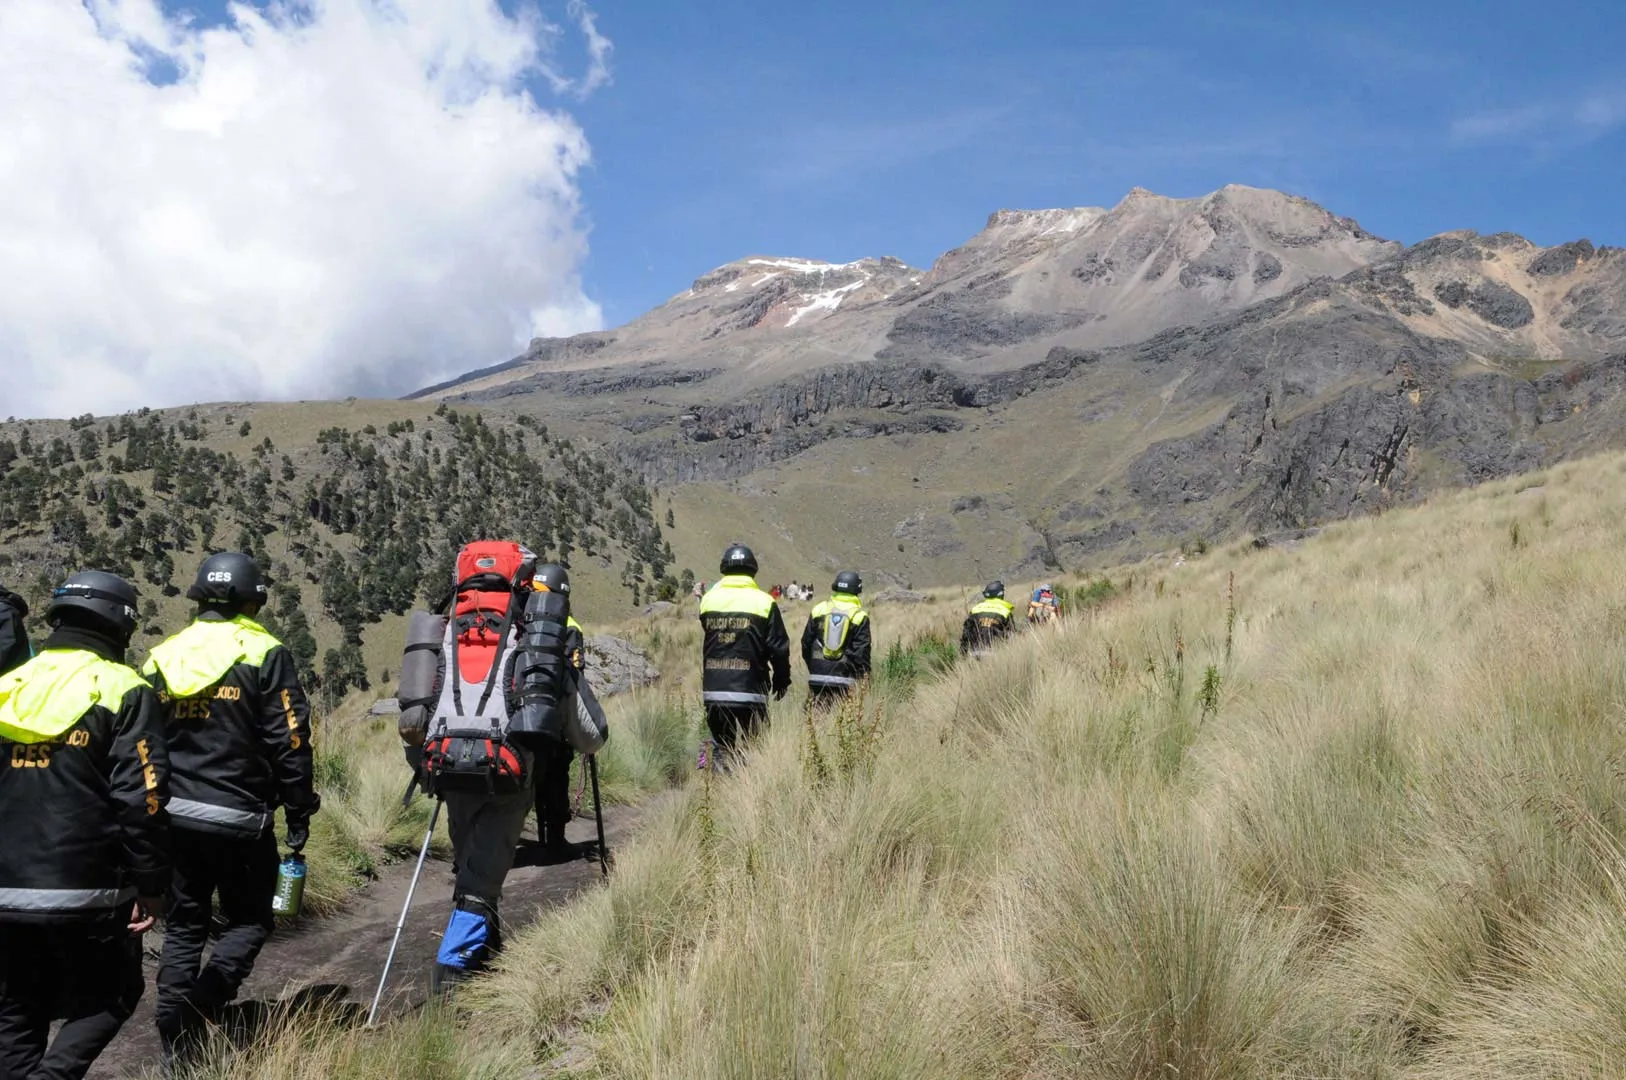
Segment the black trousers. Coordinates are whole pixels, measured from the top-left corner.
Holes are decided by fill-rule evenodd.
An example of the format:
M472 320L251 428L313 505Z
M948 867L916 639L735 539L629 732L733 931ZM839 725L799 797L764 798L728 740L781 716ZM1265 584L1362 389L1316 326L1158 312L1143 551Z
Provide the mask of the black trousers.
M273 901L279 864L275 837L269 830L257 838L224 836L176 827L171 830L174 874L157 985L156 1020L160 1035L169 1045L186 1032L216 1020L224 1007L232 1002L274 927ZM202 962L211 924L214 897L217 891L226 926L217 939L206 964Z
M139 938L128 934L120 921L83 926L0 925L0 1080L69 1080L83 1077L135 1009L143 990ZM55 1039L48 1042L50 1024L58 1018L64 1021Z
M738 706L706 705L706 720L719 757L724 760L730 758L739 742L754 735L766 724L767 714L765 707L757 706Z
M535 757L535 806L539 838L544 843L557 844L563 842L565 825L572 816L569 786L571 765L574 758L574 750L570 745L560 742L538 751Z

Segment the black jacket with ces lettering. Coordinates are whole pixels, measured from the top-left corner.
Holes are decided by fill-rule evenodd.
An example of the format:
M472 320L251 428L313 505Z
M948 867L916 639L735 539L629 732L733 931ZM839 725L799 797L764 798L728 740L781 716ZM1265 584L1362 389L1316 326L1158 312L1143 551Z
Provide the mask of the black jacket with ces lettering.
M149 686L123 662L122 652L101 636L64 627L48 638L40 654L0 679L0 868L0 923L52 923L125 919L134 896L166 893L171 873L167 845L168 760L157 698Z
M291 653L271 634L248 617L203 613L190 626L155 647L143 669L162 702L172 768L170 813L177 828L255 838L272 827L274 810L283 805L292 814L315 812L320 803L313 789L309 709Z
M770 690L777 698L783 695L790 685L789 638L779 610L771 595L760 589L752 577L745 575L725 575L701 598L700 617L703 627L703 701L707 706L766 710Z

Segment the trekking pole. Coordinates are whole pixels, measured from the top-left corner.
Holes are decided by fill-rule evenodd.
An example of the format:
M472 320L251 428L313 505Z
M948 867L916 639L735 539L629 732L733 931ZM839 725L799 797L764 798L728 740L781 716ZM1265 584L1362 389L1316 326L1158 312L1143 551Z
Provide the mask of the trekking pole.
M594 797L599 856L602 876L606 881L608 877L608 858L599 787L598 773L596 765L596 755L590 755L586 758Z
M374 1022L388 976L427 854L442 805L441 799L436 799L422 847L406 898L371 1006L365 1026L371 1027Z

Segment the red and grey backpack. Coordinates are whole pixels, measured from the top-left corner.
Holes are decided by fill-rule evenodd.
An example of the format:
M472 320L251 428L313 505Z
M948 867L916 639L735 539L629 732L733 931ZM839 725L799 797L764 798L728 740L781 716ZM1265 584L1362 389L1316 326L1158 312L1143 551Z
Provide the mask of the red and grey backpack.
M511 541L477 541L464 546L457 556L454 589L442 644L443 677L423 748L427 790L439 794L450 791L475 791L495 794L515 792L529 787L533 756L509 737L508 697L502 679L519 640L516 627L537 559L533 553Z

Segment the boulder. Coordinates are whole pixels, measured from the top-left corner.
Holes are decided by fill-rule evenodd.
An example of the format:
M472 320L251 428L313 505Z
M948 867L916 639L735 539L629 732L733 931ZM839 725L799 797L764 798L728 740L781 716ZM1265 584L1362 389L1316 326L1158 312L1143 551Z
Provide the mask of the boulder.
M596 635L585 639L585 659L588 678L595 693L601 698L620 693L655 682L660 676L659 670L652 665L644 651L630 641L610 635Z
M928 599L927 595L921 592L899 587L893 587L882 590L870 598L873 603L920 603Z
M378 700L369 708L369 715L378 716L396 716L401 712L396 698L391 697Z

